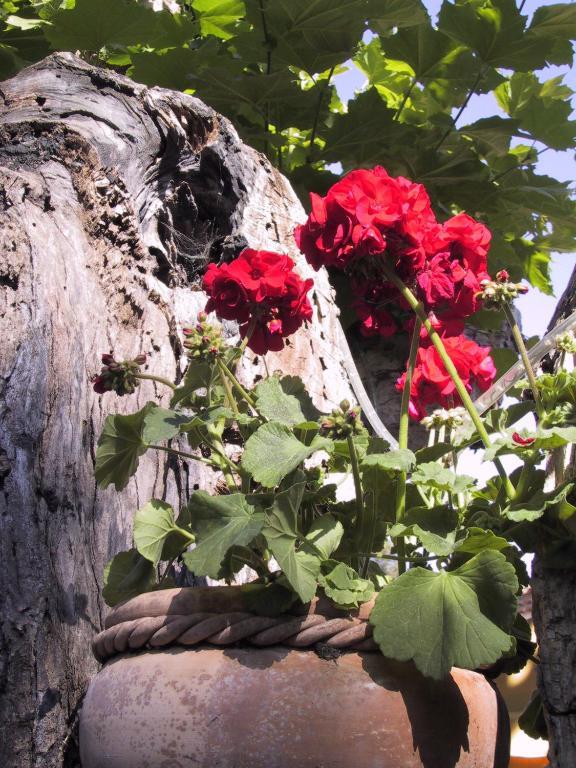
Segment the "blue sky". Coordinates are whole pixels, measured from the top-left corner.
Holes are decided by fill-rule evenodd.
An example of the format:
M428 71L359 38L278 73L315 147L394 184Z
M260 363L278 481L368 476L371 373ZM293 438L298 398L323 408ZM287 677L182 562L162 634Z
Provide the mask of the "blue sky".
M526 336L541 335L545 332L557 302L567 285L576 261L576 253L553 254L551 273L555 296L547 296L534 289L518 300L518 306L522 314L523 331ZM549 150L542 154L538 162L537 168L540 173L552 176L562 181L576 182L576 157L574 149L562 152ZM502 114L492 94L473 96L458 125L465 125L487 115ZM347 71L336 78L336 85L342 99L346 100L365 85L365 76L352 64ZM565 83L576 92L576 69L567 67L550 67L537 75L543 80L563 74ZM526 0L523 9L524 14L531 17L535 9L543 5L552 5L559 0ZM443 0L423 0L431 16L435 20Z

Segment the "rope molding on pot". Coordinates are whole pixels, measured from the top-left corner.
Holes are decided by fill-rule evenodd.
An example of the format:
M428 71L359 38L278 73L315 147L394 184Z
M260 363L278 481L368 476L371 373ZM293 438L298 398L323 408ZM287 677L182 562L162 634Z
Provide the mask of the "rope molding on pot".
M185 615L173 614L139 618L115 624L98 634L92 644L93 653L98 660L103 662L115 655L147 648L163 648L173 645L193 646L205 643L217 646L227 646L243 641L261 647L281 644L293 648L308 648L320 642L338 650L374 651L378 648L372 637L372 628L366 620L351 618L329 618L322 615L266 617L243 612L214 613L198 612Z

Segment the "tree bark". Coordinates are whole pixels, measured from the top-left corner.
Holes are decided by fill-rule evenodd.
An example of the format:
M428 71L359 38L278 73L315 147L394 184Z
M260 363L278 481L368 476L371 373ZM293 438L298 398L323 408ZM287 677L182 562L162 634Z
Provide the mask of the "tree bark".
M208 260L218 258L222 250L238 248L243 236L252 246L290 252L306 277L310 271L296 255L291 232L304 213L288 183L261 155L242 144L230 123L195 98L158 88L148 89L124 77L92 66L69 54L55 54L0 86L0 211L2 230L0 273L0 764L6 768L47 768L77 765L73 726L85 686L98 667L90 652L90 640L102 625L105 607L100 596L102 567L113 554L130 545L132 516L137 507L154 495L179 506L196 485L211 482L199 464L145 454L136 475L122 494L96 489L93 472L95 445L106 413L136 410L152 397L167 397L153 382L143 382L133 397L117 400L113 394L95 395L88 380L99 368L99 354L113 349L120 359L147 352L153 372L170 377L184 368L180 328L191 321L206 301L197 284ZM269 366L302 375L320 408L330 408L344 398L353 399L343 367L337 312L325 273L315 275L313 324L292 338L284 353L270 356ZM256 358L241 373L248 382L260 372Z
M539 655L538 682L543 704L549 739L548 757L551 768L572 768L576 763L576 569L567 570L546 568L540 555L535 556L531 581L533 594L533 617L539 645Z

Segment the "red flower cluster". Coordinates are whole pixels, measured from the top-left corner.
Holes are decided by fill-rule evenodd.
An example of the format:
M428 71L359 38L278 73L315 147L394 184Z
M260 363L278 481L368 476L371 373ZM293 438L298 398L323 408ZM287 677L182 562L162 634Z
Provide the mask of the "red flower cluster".
M284 338L294 333L304 323L312 318L312 308L306 295L314 283L311 279L303 280L293 271L294 263L288 256L272 252L245 249L238 258L227 264L218 265L210 263L204 277L203 288L209 297L205 312L214 312L222 319L235 320L239 323L242 339L250 332L248 346L258 354L263 354L270 350L279 351L284 347Z
M305 224L297 227L294 239L314 269L326 266L344 271L351 276L351 285L355 298L352 305L358 315L363 335L389 337L401 330L411 330L408 308L397 288L383 275L383 264L395 272L425 306L469 391L475 385L484 391L494 379L495 369L487 348L482 348L463 336L464 320L479 309L481 282L489 279L486 260L492 235L486 227L463 212L442 223L437 221L425 188L402 177L393 178L381 167L351 172L331 188L324 198L311 193L312 211ZM422 419L428 404L448 406L455 393L454 386L424 330L412 387L412 414ZM398 388L402 387L405 376L398 381Z
M468 317L479 308L480 281L487 279L487 257L491 236L489 230L466 214L458 214L442 224L437 222L425 188L402 177L392 178L382 167L353 171L332 187L324 198L311 193L312 211L306 223L296 228L294 239L314 269L325 266L347 271L356 278L353 285L357 298L354 305L362 324L362 332L366 335L391 335L403 324L394 309L402 308L397 290L383 279L378 266L384 259L440 320Z
M410 398L410 416L419 420L426 416L426 406L431 405L448 408L461 402L454 384L434 346L427 338L427 342L422 342L418 352L411 385ZM474 386L483 391L489 388L496 375L496 369L492 360L489 347L481 347L463 335L443 337L443 344L467 390L471 392ZM407 374L405 373L397 380L396 387L399 391L403 390Z

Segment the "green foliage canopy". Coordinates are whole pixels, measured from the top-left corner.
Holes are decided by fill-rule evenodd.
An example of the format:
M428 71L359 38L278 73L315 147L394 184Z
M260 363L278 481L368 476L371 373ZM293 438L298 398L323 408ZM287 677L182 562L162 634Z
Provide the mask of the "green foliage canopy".
M338 162L344 170L380 163L389 171L426 184L440 217L464 210L485 222L494 232L491 269L506 267L514 279L526 278L542 291L551 293L548 265L551 251L574 251L576 208L569 185L536 171L537 156L544 150L567 150L575 145L576 121L570 120L572 91L558 76L546 77L549 65L571 65L576 27L576 5L567 2L538 8L530 22L513 0L444 0L436 26L419 0L182 0L179 13L157 12L137 0L2 0L0 8L4 29L0 42L0 74L5 77L54 50L79 51L88 58L130 74L136 81L193 92L232 120L248 143L265 153L290 179L306 203L308 190L322 191L338 177L329 166ZM368 86L345 106L340 100L333 81L351 62L365 74ZM465 108L475 94L494 94L501 112L465 125Z

